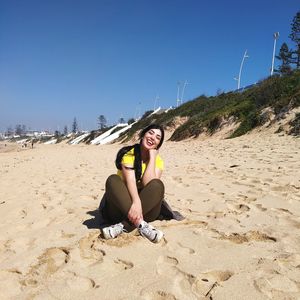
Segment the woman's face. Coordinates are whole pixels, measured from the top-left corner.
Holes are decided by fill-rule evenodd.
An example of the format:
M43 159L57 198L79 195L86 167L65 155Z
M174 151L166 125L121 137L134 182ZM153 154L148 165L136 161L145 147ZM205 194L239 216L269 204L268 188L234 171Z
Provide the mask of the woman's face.
M153 149L157 149L162 137L162 133L161 133L160 129L150 129L150 130L146 132L142 140L142 146L147 150Z

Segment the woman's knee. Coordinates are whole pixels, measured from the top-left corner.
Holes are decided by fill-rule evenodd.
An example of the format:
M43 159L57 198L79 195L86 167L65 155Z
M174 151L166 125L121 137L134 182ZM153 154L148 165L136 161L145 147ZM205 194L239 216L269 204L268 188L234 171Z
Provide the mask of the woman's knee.
M152 179L148 184L154 185L157 186L164 187L164 185L162 181L160 179L156 178L154 179Z
M159 179L153 179L146 185L156 190L159 190L163 192L164 194L164 188L165 190L163 182Z
M119 175L113 174L111 175L107 178L105 186L106 186L106 190L107 190L115 186L118 181L122 179L118 176Z

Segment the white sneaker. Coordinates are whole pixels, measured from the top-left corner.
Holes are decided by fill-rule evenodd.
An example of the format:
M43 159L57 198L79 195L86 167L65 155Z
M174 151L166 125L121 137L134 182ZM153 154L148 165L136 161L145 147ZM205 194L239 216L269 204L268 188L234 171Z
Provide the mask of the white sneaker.
M156 229L151 225L144 221L139 225L138 229L139 233L144 237L145 237L149 240L154 243L158 243L162 238L164 234L163 233L163 232L157 229Z
M105 239L112 239L120 235L124 230L124 225L122 223L118 223L118 224L113 225L103 228L102 231L103 235Z

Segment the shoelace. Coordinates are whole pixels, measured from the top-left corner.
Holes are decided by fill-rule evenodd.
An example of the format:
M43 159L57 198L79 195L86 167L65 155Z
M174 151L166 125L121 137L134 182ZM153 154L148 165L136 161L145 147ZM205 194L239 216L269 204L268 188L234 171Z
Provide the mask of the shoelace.
M122 233L123 231L123 227L122 227L119 225L113 225L111 228L111 230L117 233L118 234Z
M150 238L152 241L156 239L157 235L157 233L155 229L149 226L144 226L146 227L141 228L141 230L140 230L142 234L143 235L144 235Z

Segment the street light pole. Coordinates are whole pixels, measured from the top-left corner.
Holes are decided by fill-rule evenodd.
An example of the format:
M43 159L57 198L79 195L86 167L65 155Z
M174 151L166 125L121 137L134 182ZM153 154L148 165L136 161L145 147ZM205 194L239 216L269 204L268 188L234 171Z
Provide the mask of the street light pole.
M156 110L156 106L159 99L159 95L157 95L155 99L154 106L154 112Z
M177 101L177 108L179 105L180 100L179 96L179 92L181 83L179 80L177 83L177 98L176 103Z
M183 98L185 89L187 84L189 84L189 83L186 79L184 83L182 90L181 99L180 103L181 101L181 105L183 102Z
M276 42L279 37L279 32L275 32L273 35L274 39L273 54L272 59L271 74L270 74L272 77L274 70L274 62L275 56Z
M244 62L245 58L249 58L249 56L247 54L247 50L246 50L242 59L239 72L238 78L235 77L234 79L238 81L238 85L237 89L239 90L240 89L241 75Z
M137 121L138 120L141 118L141 102L139 102L136 108L135 115L134 119Z

